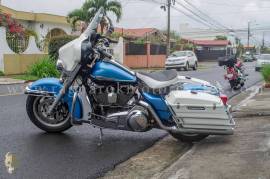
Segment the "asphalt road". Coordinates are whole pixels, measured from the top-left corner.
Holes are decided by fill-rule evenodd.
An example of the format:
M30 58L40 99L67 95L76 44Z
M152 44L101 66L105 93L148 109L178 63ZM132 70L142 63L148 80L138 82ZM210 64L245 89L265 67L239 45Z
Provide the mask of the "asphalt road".
M98 142L99 131L87 125L72 128L68 131L62 134L57 135L47 134L35 127L28 118L25 109L26 96L22 95L15 96L0 96L0 119L1 123L0 128L0 178L51 178L95 178L110 170L119 163L126 160L137 153L151 146L159 139L166 135L166 132L159 130L155 130L145 133L139 133L105 130L104 142L103 146L99 147ZM203 79L212 82L219 81L227 95L231 96L236 93L230 90L228 82L223 79L224 69L216 66L209 69L198 71L178 72L183 75L187 75ZM11 152L15 154L18 162L16 171L13 175L8 174L4 164L5 156L6 152ZM254 63L245 63L246 70L249 75L246 88L261 80L260 74L254 71Z

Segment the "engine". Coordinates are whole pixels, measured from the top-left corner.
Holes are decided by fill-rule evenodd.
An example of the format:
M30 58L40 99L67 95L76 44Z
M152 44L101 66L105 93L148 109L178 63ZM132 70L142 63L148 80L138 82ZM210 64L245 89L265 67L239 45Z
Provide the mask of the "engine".
M126 105L134 95L138 87L130 85L122 84L118 82L113 83L113 82L107 83L109 84L103 83L99 83L101 84L91 82L91 84L89 84L90 88L89 94L93 97L97 104L104 106L113 106L111 105L118 106L126 106Z
M127 117L128 125L132 130L132 131L141 132L147 131L149 127L149 115L147 110L140 106L135 106L129 113Z
M150 124L149 115L147 110L140 106L135 106L128 111L119 112L110 114L103 118L93 118L92 120L92 124L106 128L116 129L121 130L133 131L138 132L142 132L146 131L150 129Z

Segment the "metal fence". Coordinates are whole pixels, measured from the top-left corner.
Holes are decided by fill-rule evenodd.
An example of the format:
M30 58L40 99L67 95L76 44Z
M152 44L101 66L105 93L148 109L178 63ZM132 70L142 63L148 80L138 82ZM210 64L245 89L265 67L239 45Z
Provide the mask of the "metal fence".
M126 42L125 49L125 54L128 55L147 55L147 45L145 44L128 43L127 44Z
M166 49L167 51L166 45L152 44L151 43L150 50L150 55L165 55L166 53Z
M223 57L226 56L226 50L217 50L213 51L205 50L196 50L195 52L199 61L212 60L218 60L219 57Z
M16 53L21 53L25 51L28 45L29 41L29 37L20 37L8 34L7 35L7 39L6 39L8 44L11 49L12 50Z

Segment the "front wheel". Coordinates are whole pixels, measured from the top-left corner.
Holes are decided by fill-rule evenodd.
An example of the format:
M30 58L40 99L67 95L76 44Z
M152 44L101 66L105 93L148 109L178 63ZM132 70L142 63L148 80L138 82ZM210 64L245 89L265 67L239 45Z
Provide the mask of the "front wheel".
M178 133L170 132L171 136L183 142L188 143L197 142L202 140L207 137L209 136L205 134L190 134Z
M195 72L197 70L198 66L197 62L195 62L193 69Z
M188 71L189 69L189 63L187 62L185 67L184 68L185 71Z
M67 130L72 127L70 120L70 116L68 108L68 105L65 103L60 103L52 113L51 115L47 115L47 112L49 108L52 104L54 100L54 98L45 97L29 96L28 97L26 103L26 107L27 113L31 121L39 128L47 132L52 133L59 133L64 131Z

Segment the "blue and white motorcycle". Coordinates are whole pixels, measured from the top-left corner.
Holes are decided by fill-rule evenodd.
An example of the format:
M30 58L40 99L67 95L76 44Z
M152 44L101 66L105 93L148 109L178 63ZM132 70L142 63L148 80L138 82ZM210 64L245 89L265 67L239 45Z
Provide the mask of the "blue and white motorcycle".
M223 102L219 96L209 94L192 90L185 90L181 89L181 84L186 81L192 81L194 79L177 75L176 71L172 70L150 73L139 72L135 73L112 59L112 55L105 50L113 41L108 38L97 33L98 26L101 22L107 22L107 34L113 32L113 26L110 19L105 15L102 7L97 13L83 34L78 38L62 47L59 51L59 59L57 62L57 68L62 72L61 79L49 78L41 79L29 85L24 92L28 95L26 107L28 115L32 122L41 129L47 132L63 132L73 126L87 123L92 125L101 129L105 128L138 132L145 132L155 128L166 130L174 137L182 141L189 142L197 141L201 140L209 135L226 135L233 134L235 124L230 114L229 106ZM84 94L89 104L84 105L81 98L82 94L81 91L84 86L85 92ZM91 111L87 117L83 116L85 106Z

